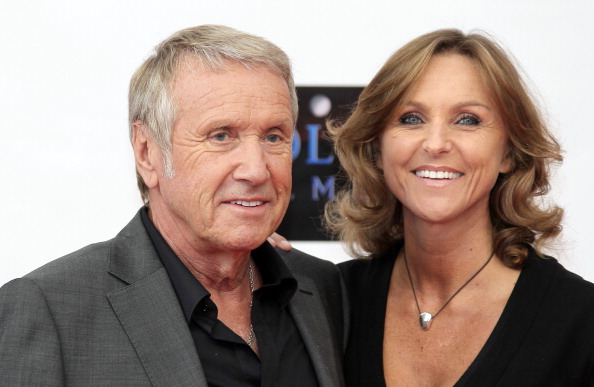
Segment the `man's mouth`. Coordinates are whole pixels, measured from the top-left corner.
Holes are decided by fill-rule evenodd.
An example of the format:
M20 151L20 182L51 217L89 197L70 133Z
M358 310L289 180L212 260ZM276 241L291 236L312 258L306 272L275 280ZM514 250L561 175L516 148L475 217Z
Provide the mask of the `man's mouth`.
M245 207L253 207L261 205L265 202L261 201L249 201L235 200L237 201L232 201L228 203L239 205Z
M462 176L464 174L457 172L442 171L428 170L418 170L414 171L415 175L419 177L425 178L436 179L446 179L451 180L456 179Z

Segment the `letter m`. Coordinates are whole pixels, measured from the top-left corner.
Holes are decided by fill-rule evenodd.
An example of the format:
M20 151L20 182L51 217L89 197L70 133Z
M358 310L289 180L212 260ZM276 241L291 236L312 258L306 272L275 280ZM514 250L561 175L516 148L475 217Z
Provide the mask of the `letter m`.
M312 200L319 201L322 196L326 195L327 200L332 200L334 197L335 176L329 176L326 180L324 184L319 176L314 175L311 179L312 185Z

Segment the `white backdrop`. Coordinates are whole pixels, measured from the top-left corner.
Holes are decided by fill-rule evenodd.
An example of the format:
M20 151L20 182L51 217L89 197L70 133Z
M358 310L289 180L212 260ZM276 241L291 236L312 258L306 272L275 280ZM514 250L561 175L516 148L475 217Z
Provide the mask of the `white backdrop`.
M566 210L565 232L555 253L564 264L594 282L594 263L589 248L594 207L589 200L592 185L584 175L594 164L594 133L591 104L594 87L594 22L594 3L590 1L511 0L387 1L317 0L152 1L0 0L0 285L55 258L93 242L113 237L135 213L141 204L136 188L132 156L127 136L127 85L132 72L149 54L153 46L178 29L200 24L224 24L271 39L287 52L293 61L298 86L364 86L394 50L418 35L438 28L455 27L467 31L478 27L494 35L512 51L540 95L554 129L566 152L566 161L557 172L552 195ZM337 243L300 243L294 245L318 256L337 262L348 258Z

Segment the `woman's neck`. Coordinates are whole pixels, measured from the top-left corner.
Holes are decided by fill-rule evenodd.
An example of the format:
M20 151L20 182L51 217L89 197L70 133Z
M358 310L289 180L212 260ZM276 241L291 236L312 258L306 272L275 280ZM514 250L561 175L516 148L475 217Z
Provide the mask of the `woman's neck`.
M474 274L489 258L493 252L492 227L488 216L476 219L468 218L445 223L431 223L405 215L404 224L404 249L401 253L406 255L411 275L420 284L432 284L447 293Z

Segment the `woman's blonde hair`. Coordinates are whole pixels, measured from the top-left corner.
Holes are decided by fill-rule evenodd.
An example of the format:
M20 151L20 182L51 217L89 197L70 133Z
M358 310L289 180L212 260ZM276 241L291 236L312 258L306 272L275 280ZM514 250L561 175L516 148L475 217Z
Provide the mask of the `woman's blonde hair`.
M555 205L543 205L543 197L549 190L549 166L554 161L562 161L560 146L548 129L541 114L511 59L494 40L481 33L465 34L458 30L447 29L436 31L420 36L404 46L392 55L361 94L354 110L343 125L328 122L330 136L334 142L335 151L348 178L347 186L326 207L325 221L328 229L346 243L351 253L357 257L378 257L396 242L403 239L402 205L387 187L382 171L376 165L378 138L395 111L406 104L431 58L441 54L459 54L471 58L477 65L505 124L509 139L512 168L509 173L501 174L491 192L490 207L494 246L497 254L510 267L522 267L528 252L528 246L532 245L539 253L542 242L560 234L563 210Z

